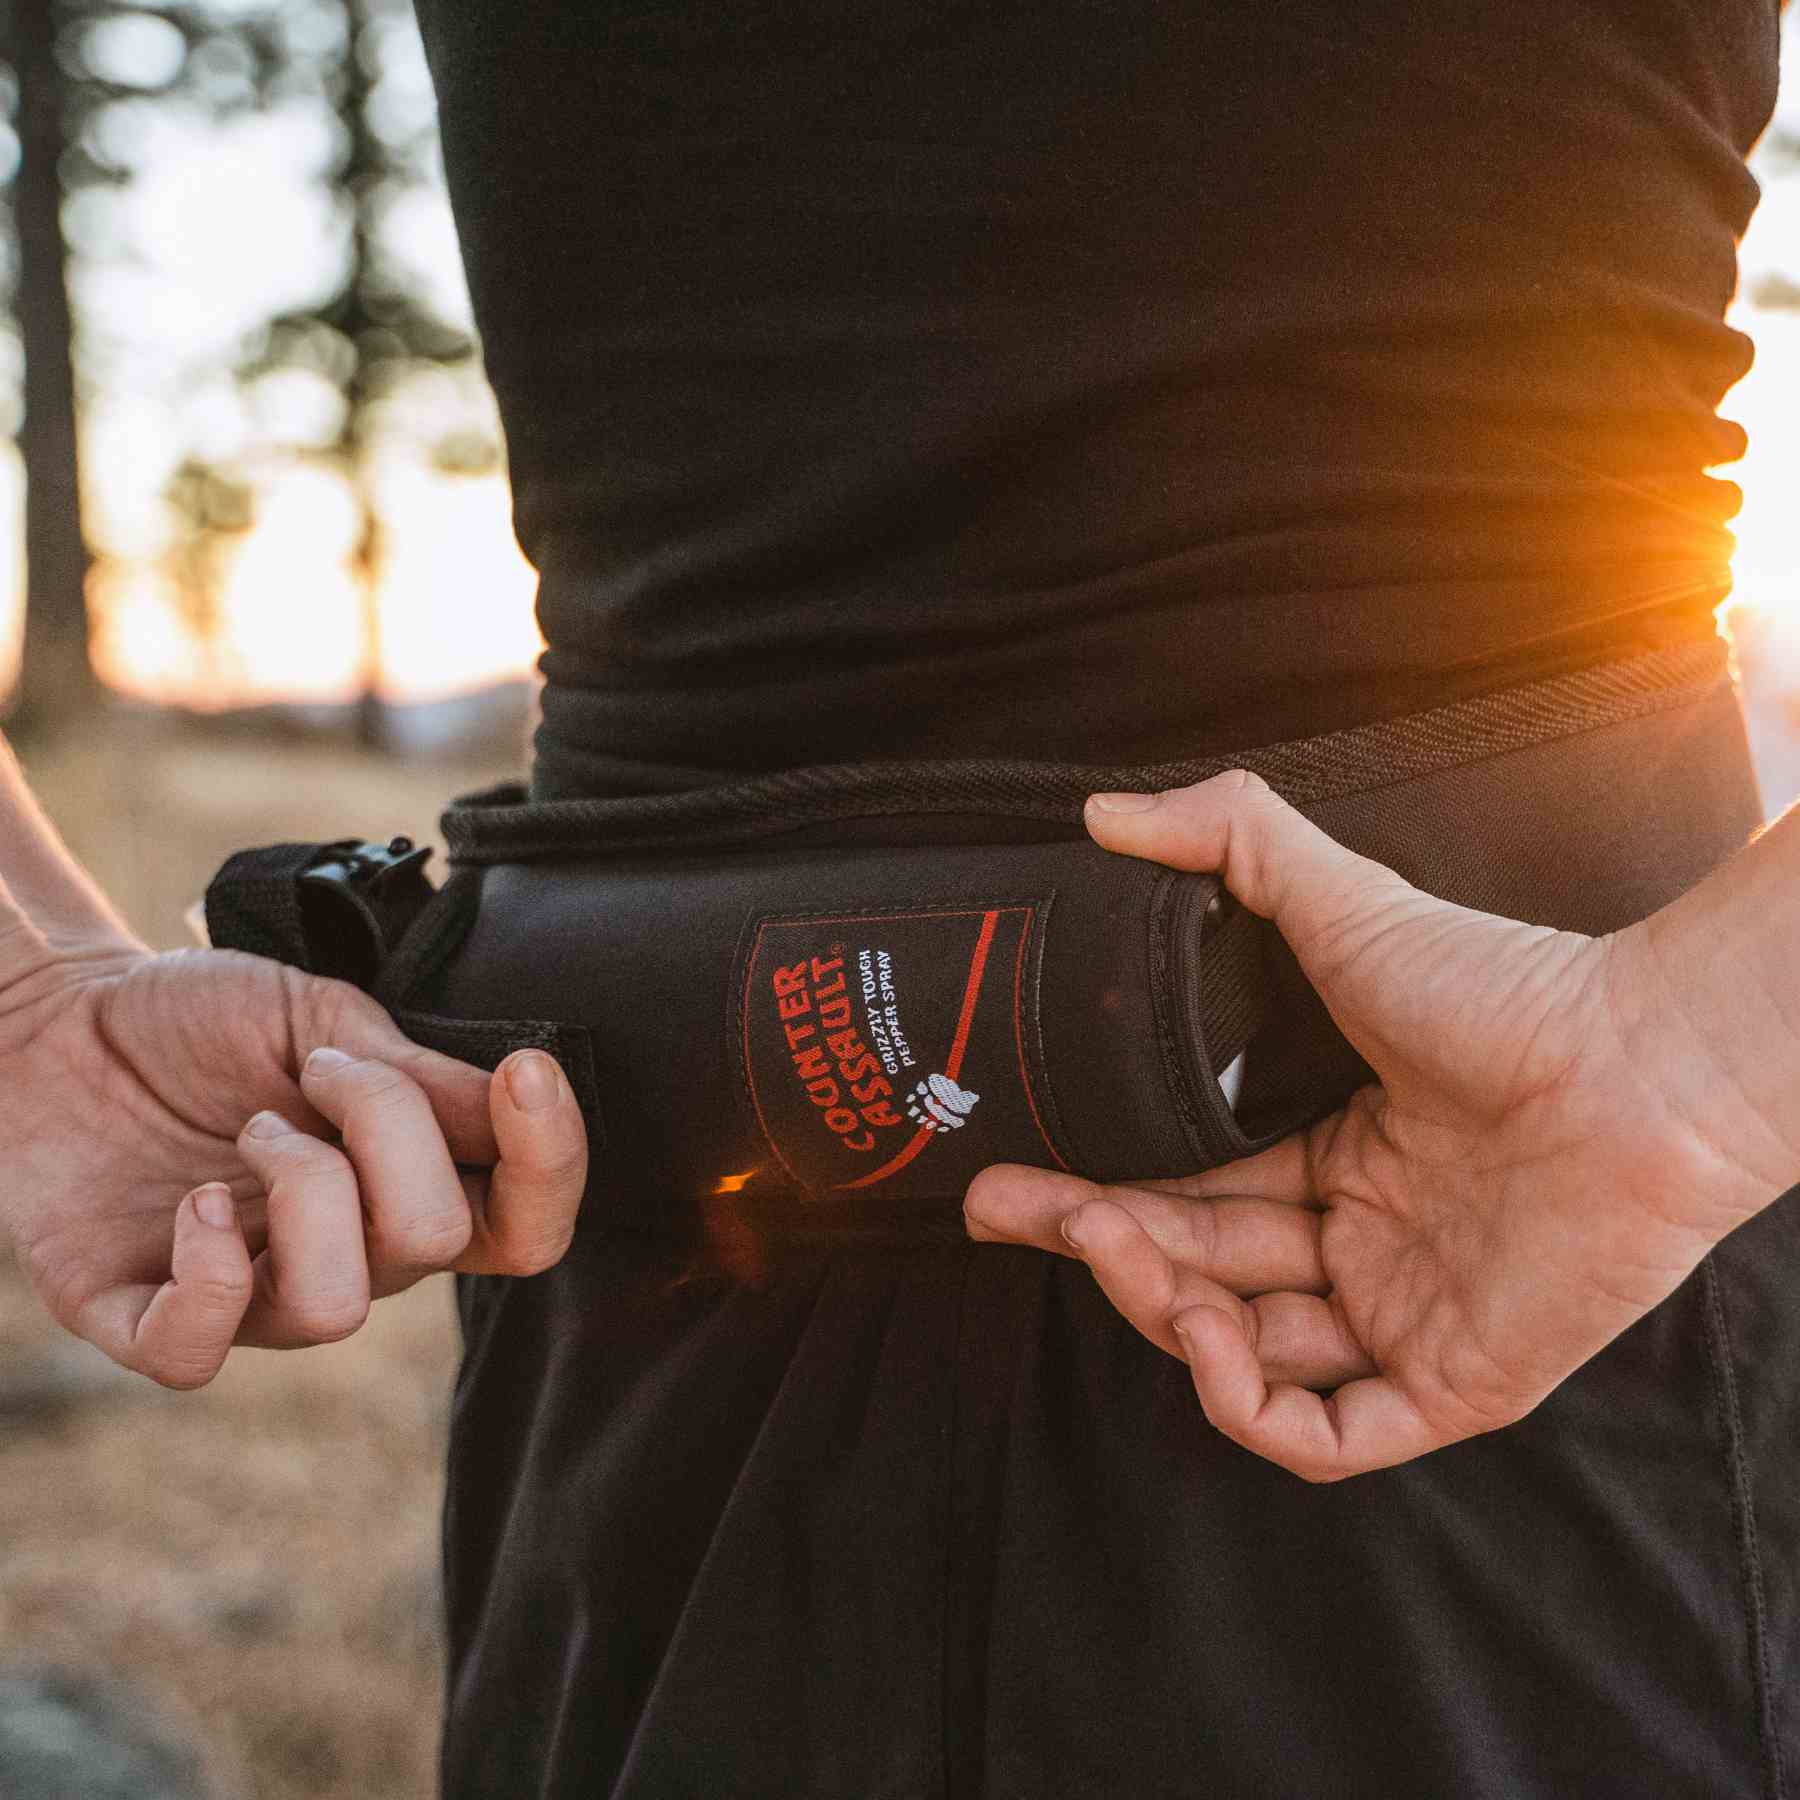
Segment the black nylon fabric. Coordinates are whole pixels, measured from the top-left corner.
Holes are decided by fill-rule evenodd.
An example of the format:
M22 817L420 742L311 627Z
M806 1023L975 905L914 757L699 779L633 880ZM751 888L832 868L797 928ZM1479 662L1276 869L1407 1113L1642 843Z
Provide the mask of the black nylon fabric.
M411 965L419 952L410 948L403 959L394 955L428 909L440 915L431 934L435 954L448 953L451 905L431 907L436 895L422 868L432 853L415 848L409 839L397 838L385 845L354 838L307 844L284 843L236 853L215 873L204 895L208 940L212 945L271 957L307 971L374 989L385 964ZM455 901L479 878L472 872L453 882Z
M451 1644L444 1791L456 1800L499 1793L653 1800L706 1795L1086 1800L1091 1796L1473 1796L1480 1800L1782 1799L1800 1751L1790 1648L1800 1641L1800 1497L1785 1473L1800 1439L1800 1189L1731 1237L1673 1297L1590 1362L1520 1425L1337 1487L1311 1488L1211 1433L1181 1367L1125 1327L1080 1266L1033 1251L955 1241L954 1222L934 1213L867 1243L839 1225L811 1234L746 1191L700 1200L667 1180L640 1189L641 1214L600 1181L565 1263L532 1280L458 1279L466 1351L454 1408L446 1520ZM1606 930L1664 903L1739 845L1759 817L1734 695L1718 682L1672 706L1307 807L1333 830L1437 892L1569 929ZM445 978L451 993L511 992L532 956L565 992L586 931L571 895L559 931L519 903L571 872L542 864L488 870L485 921ZM1242 1128L1355 1071L1320 1008L1277 970L1276 1000L1251 1047ZM885 824L932 845L940 820Z
M551 1020L455 1019L407 1008L398 1001L438 971L472 925L480 876L468 870L426 901L393 951L376 968L368 989L385 1002L403 1031L417 1042L490 1072L517 1049L543 1049L563 1065L595 1147L605 1144L591 1046L585 1027ZM267 957L311 973L334 973L343 962L374 963L380 958L379 932L340 906L310 907L300 877L349 839L330 843L280 844L234 853L210 882L206 894L207 937L212 946Z
M1517 1426L1336 1487L1308 1487L1209 1432L1180 1366L1122 1326L1084 1269L1030 1250L971 1245L822 1253L760 1283L696 1278L649 1243L585 1239L555 1276L460 1285L468 1354L453 1431L450 1500L452 1679L443 1782L449 1795L686 1800L709 1796L1094 1800L1094 1796L1463 1800L1775 1800L1777 1750L1793 1768L1793 1571L1800 1513L1786 1469L1800 1419L1791 1295L1800 1276L1800 1195L1789 1195ZM1716 1292L1734 1321L1729 1349L1710 1322ZM1756 1554L1740 1529L1746 1494L1756 1499Z
M1744 433L1716 412L1751 347L1724 319L1757 189L1743 158L1768 119L1777 80L1775 0L1230 0L967 6L959 0L751 0L712 8L662 0L419 0L439 106L446 176L509 453L518 541L538 571L546 687L532 783L540 798L667 792L832 761L983 757L1147 764L1399 716L1704 629L1728 586L1734 487L1709 471L1743 453Z
M462 1061L491 1071L518 1049L536 1049L549 1053L562 1067L586 1122L591 1154L603 1155L606 1148L605 1125L595 1076L591 1034L581 1025L541 1020L473 1020L452 1018L398 1007L392 1017L410 1039Z
M1297 806L1463 765L1475 759L1681 706L1718 685L1725 671L1725 650L1710 625L1703 634L1645 653L1369 725L1201 757L1146 764L1091 765L990 758L811 766L674 794L532 801L513 784L466 796L446 810L440 822L453 863L466 866L651 847L713 848L778 836L798 841L807 826L921 814L1028 820L1079 827L1083 800L1094 791L1165 789L1241 766L1265 777Z
M316 860L324 846L316 843L285 843L241 851L229 858L209 883L204 901L208 938L211 945L266 956L312 973L314 967L297 879Z
M427 992L440 1014L567 1018L600 1044L598 1080L633 1124L595 1165L596 1200L615 1221L654 1230L705 1215L695 1204L718 1184L764 1227L782 1227L781 1195L811 1192L804 1228L869 1230L889 1199L905 1201L896 1229L913 1229L915 1200L954 1202L985 1161L1047 1162L1099 1179L1162 1178L1239 1158L1340 1103L1368 1073L1266 928L1234 909L1207 931L1190 902L1200 882L1075 842L929 849L797 847L784 814L743 822L744 845L700 848L747 803L784 784L821 833L831 808L849 825L875 819L914 829L953 805L970 828L984 806L1013 823L1032 805L1060 814L1109 774L1020 764L821 769L719 795L650 802L452 807L460 883L487 872L486 902L461 967L446 979L383 989L398 1004ZM1748 833L1756 818L1740 776L1741 729L1716 638L1347 733L1252 751L1296 802L1348 844L1395 866L1422 887L1483 909L1598 932L1643 915L1701 873L1718 840L1648 841L1660 818L1706 811ZM1043 916L1021 938L1014 978L1022 1107L996 1132L996 1101L957 1124L962 1158L939 1146L895 1174L840 1090L864 1044L811 1068L813 1094L869 1162L804 1173L764 1102L789 1084L787 1044L764 1070L749 1047L751 1007L740 955L747 926L781 914L988 904L1031 901ZM953 956L901 979L946 988L936 1059L942 1064L961 968ZM1212 1081L1250 1041L1252 1075L1234 1119ZM1624 828L1611 797L1644 789L1652 769L1661 806ZM880 1168L881 1189L840 1200L835 1184ZM665 847L662 857L617 848L648 833ZM616 1197L655 1193L670 1199L642 1211ZM1049 965L1026 947L1033 930L1052 946ZM1162 770L1129 772L1144 787L1170 779ZM531 859L487 864L507 850ZM822 955L837 926L810 945ZM875 1126L903 1127L891 1110Z
M418 0L471 294L506 431L519 541L539 571L546 691L529 794L452 847L471 866L660 844L925 847L1074 836L1083 789L1195 777L1266 746L1405 717L1705 633L1727 585L1733 486L1709 472L1744 446L1716 408L1750 354L1725 317L1756 186L1743 163L1775 93L1775 0L1288 0L1279 5L676 4ZM447 1795L956 1800L1781 1796L1795 1769L1797 1244L1790 1196L1514 1429L1336 1489L1309 1489L1209 1434L1179 1368L1122 1325L1081 1269L1037 1253L963 1243L804 1244L745 1189L698 1208L713 1269L676 1227L697 1197L657 1182L593 1193L568 1262L532 1281L467 1280L445 1527L450 1606ZM1641 718L1584 716L1566 753L1359 739L1264 774L1459 897L1496 893L1534 916L1596 928L1656 904L1735 847L1753 814L1740 732L1723 704L1651 683ZM1249 1052L1245 1126L1354 1071L1278 952L1280 996ZM926 819L918 767L953 763ZM877 788L828 765L904 763ZM1377 794L1404 747L1423 778Z
M696 1240L715 1227L715 1191L739 1227L754 1213L759 1229L869 1233L887 1220L902 1238L931 1210L959 1230L961 1194L978 1168L1002 1159L1061 1165L1102 1180L1192 1171L1242 1147L1213 1077L1236 1056L1263 1015L1265 926L1233 906L1208 914L1218 882L1109 854L1086 842L668 855L579 856L486 868L479 913L457 952L438 974L394 1001L478 1031L481 1019L533 1018L575 1027L590 1044L601 1108L620 1123L593 1158L588 1206L594 1223ZM920 1148L904 1113L888 1118L884 1149L833 1157L819 1146L814 1108L778 1127L775 1104L791 1094L792 1064L818 1044L804 966L831 947L854 967L858 944L874 959L911 920L979 920L985 911L1030 915L975 982L969 952L894 951L900 1018L917 1060L886 1089L901 1108L914 1081L942 1070L960 1004L977 996L975 1056L961 1074L984 1094L956 1132ZM793 1014L776 1014L752 946L771 921L822 920L794 961ZM860 994L852 992L835 1027L863 1033L810 1068L818 1108L850 1107L848 1064L877 1041ZM912 1158L875 1185L841 1193L836 1182L870 1178L901 1148ZM814 1149L828 1157L816 1182L793 1158ZM1311 1089L1294 1097L1288 1125L1325 1098ZM873 1136L845 1112L846 1150ZM1194 1002L1192 1014L1165 1002L1177 994ZM1010 1124L994 1128L1011 1094Z

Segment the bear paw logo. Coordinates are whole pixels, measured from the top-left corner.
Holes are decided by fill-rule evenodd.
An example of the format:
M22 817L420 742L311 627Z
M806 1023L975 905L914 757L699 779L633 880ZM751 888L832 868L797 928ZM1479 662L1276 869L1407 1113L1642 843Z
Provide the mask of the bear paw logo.
M980 1098L978 1094L961 1088L954 1080L942 1074L934 1074L917 1084L908 1098L907 1112L915 1122L940 1133L960 1129Z

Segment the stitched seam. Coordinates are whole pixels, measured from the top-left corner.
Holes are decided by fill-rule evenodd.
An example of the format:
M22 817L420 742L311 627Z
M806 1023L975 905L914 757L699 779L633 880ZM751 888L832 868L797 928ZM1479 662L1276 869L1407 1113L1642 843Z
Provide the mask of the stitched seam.
M1722 1284L1714 1256L1710 1252L1701 1265L1705 1316L1705 1341L1717 1398L1726 1431L1726 1461L1745 1597L1747 1629L1757 1711L1757 1728L1768 1800L1782 1800L1786 1793L1783 1761L1773 1714L1773 1693L1766 1632L1766 1605L1754 1506L1743 1436L1743 1428Z
M754 930L734 972L729 997L728 1031L740 1084L740 1097L745 1103L756 1130L778 1164L796 1186L804 1189L805 1185L789 1164L767 1123L756 1091L753 1065L748 1038L749 1015L747 990L767 920L754 923Z
M937 898L920 897L891 903L856 906L835 905L823 908L778 910L755 915L753 929L789 923L852 923L897 920L922 916L957 916L995 911L1028 910L1042 903L1041 897L1013 899L970 899L966 892Z
M585 1026L552 1021L466 1019L400 1008L389 1013L404 1034L417 1044L478 1067L494 1071L506 1057L521 1048L538 1049L552 1056L561 1066L588 1128L591 1153L604 1148L604 1127L591 1031Z
M485 880L485 871L458 872L449 878L410 924L369 987L370 994L391 1011L405 1006L418 1010L415 1004L469 935L475 924Z
M1043 1143L1060 1166L1067 1170L1071 1165L1052 1136L1035 1094L1025 1030L1024 971L1033 939L1036 909L1027 907L1014 967L1012 1015L1015 1047L1022 1089L1034 1124Z
M1187 1003L1182 983L1175 978L1181 965L1175 932L1190 925L1181 902L1188 896L1178 872L1167 871L1152 896L1149 945L1150 979L1156 1032L1161 1052L1165 1088L1186 1131L1196 1167L1211 1168L1239 1159L1250 1147L1223 1104L1223 1095L1204 1055L1192 1056L1178 1016ZM1217 1094L1217 1111L1209 1111L1209 1099Z
M1205 1167L1216 1161L1207 1133L1193 1106L1181 1066L1182 1059L1170 1013L1174 1004L1167 955L1171 934L1169 917L1179 878L1174 871L1161 870L1153 887L1147 914L1147 957L1154 1029L1162 1068L1164 1088L1187 1137L1190 1156Z
M1043 969L1048 947L1049 931L1059 892L1054 886L1041 902L1035 939L1027 956L1029 994L1025 1004L1030 1026L1030 1042L1027 1053L1034 1060L1039 1076L1039 1087L1044 1111L1049 1121L1048 1135L1057 1154L1065 1157L1066 1165L1073 1170L1079 1161L1065 1113L1050 1077L1048 1055L1044 1040L1042 998Z

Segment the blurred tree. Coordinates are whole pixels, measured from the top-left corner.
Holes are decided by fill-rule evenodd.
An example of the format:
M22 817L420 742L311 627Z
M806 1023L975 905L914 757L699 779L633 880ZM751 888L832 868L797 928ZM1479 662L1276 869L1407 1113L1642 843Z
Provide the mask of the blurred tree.
M381 636L376 596L382 561L382 526L370 485L368 461L380 402L421 364L467 361L476 353L473 337L440 319L418 299L385 251L382 217L396 187L416 176L421 141L418 125L376 105L390 33L411 27L398 8L378 0L345 0L347 26L341 108L349 150L340 181L350 215L351 252L343 290L322 315L351 349L343 425L337 449L357 494L361 523L353 559L365 609L364 664L359 721L364 742L379 743L385 736L380 688Z
M383 559L383 531L373 481L374 452L396 440L446 472L491 472L502 456L471 329L406 243L420 196L441 191L434 105L407 0L3 0L15 66L30 70L21 122L30 142L13 200L23 258L16 305L26 343L28 416L20 441L28 467L29 647L22 692L32 716L73 714L92 693L85 594L90 557L78 507L77 382L103 394L148 377L171 395L170 438L178 447L161 498L170 541L162 558L186 625L215 666L223 581L233 550L254 523L257 492L280 457L326 461L352 491L360 518L352 570L366 598L363 731L382 736L378 689L380 646L375 600ZM328 135L316 178L330 187L339 227L320 247L318 287L299 306L263 320L220 363L146 362L144 331L86 303L94 269L134 267L153 278L161 244L134 238L122 200L174 135L217 130L222 154L234 121L280 109L319 120ZM334 401L312 404L305 436L276 447L265 429L210 429L198 416L260 419L259 399L295 382ZM436 373L474 404L405 404L415 378Z
M56 53L62 10L57 0L11 0L8 17L10 59L18 77L21 157L13 194L19 259L15 306L24 353L24 408L19 444L26 474L25 501L26 614L23 654L11 728L19 735L40 734L77 720L97 694L88 653L87 582L90 561L81 522L75 391L65 247L61 224L61 171L65 145L65 85Z
M221 601L228 553L255 523L255 494L250 484L195 456L184 458L163 490L178 529L166 562L182 600L182 613L217 676L223 673L215 662L223 623Z
M478 348L470 331L434 309L396 248L393 218L408 190L438 182L436 124L408 0L338 0L337 64L319 71L319 93L337 115L343 152L332 177L345 226L343 277L326 299L271 319L235 365L235 379L248 387L278 374L299 372L329 380L342 395L336 434L311 449L336 465L355 496L360 521L351 560L364 605L364 644L359 727L365 742L380 743L386 736L379 690L382 650L377 598L384 551L383 525L372 482L372 458L386 433L389 404L422 369L477 366ZM448 471L483 474L498 465L502 453L495 432L448 421L414 449ZM195 531L219 530L189 504L197 491L191 484L178 501ZM183 477L202 473L241 486L233 471L190 462ZM274 65L273 45L263 45L263 59ZM221 529L241 529L234 516Z
M1764 181L1800 175L1800 133L1776 127L1768 132L1759 147L1759 155L1765 167ZM1770 310L1800 310L1800 282L1784 271L1764 276L1751 285L1750 298L1756 306Z
M1757 307L1767 310L1800 310L1800 283L1785 274L1777 272L1763 276L1750 285L1750 298Z

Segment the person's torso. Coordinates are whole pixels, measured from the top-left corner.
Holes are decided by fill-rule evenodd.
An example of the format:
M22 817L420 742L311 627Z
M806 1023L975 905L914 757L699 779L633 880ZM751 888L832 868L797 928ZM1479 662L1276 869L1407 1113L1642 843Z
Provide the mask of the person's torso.
M1743 163L1774 101L1776 0L1490 0L960 6L609 4L420 0L463 253L508 442L520 542L541 572L546 685L536 781L539 794L636 792L812 763L985 754L1113 764L1207 754L1382 717L1698 630L1726 590L1735 487L1704 472L1742 451L1742 433L1713 410L1750 355L1723 318L1756 188Z

